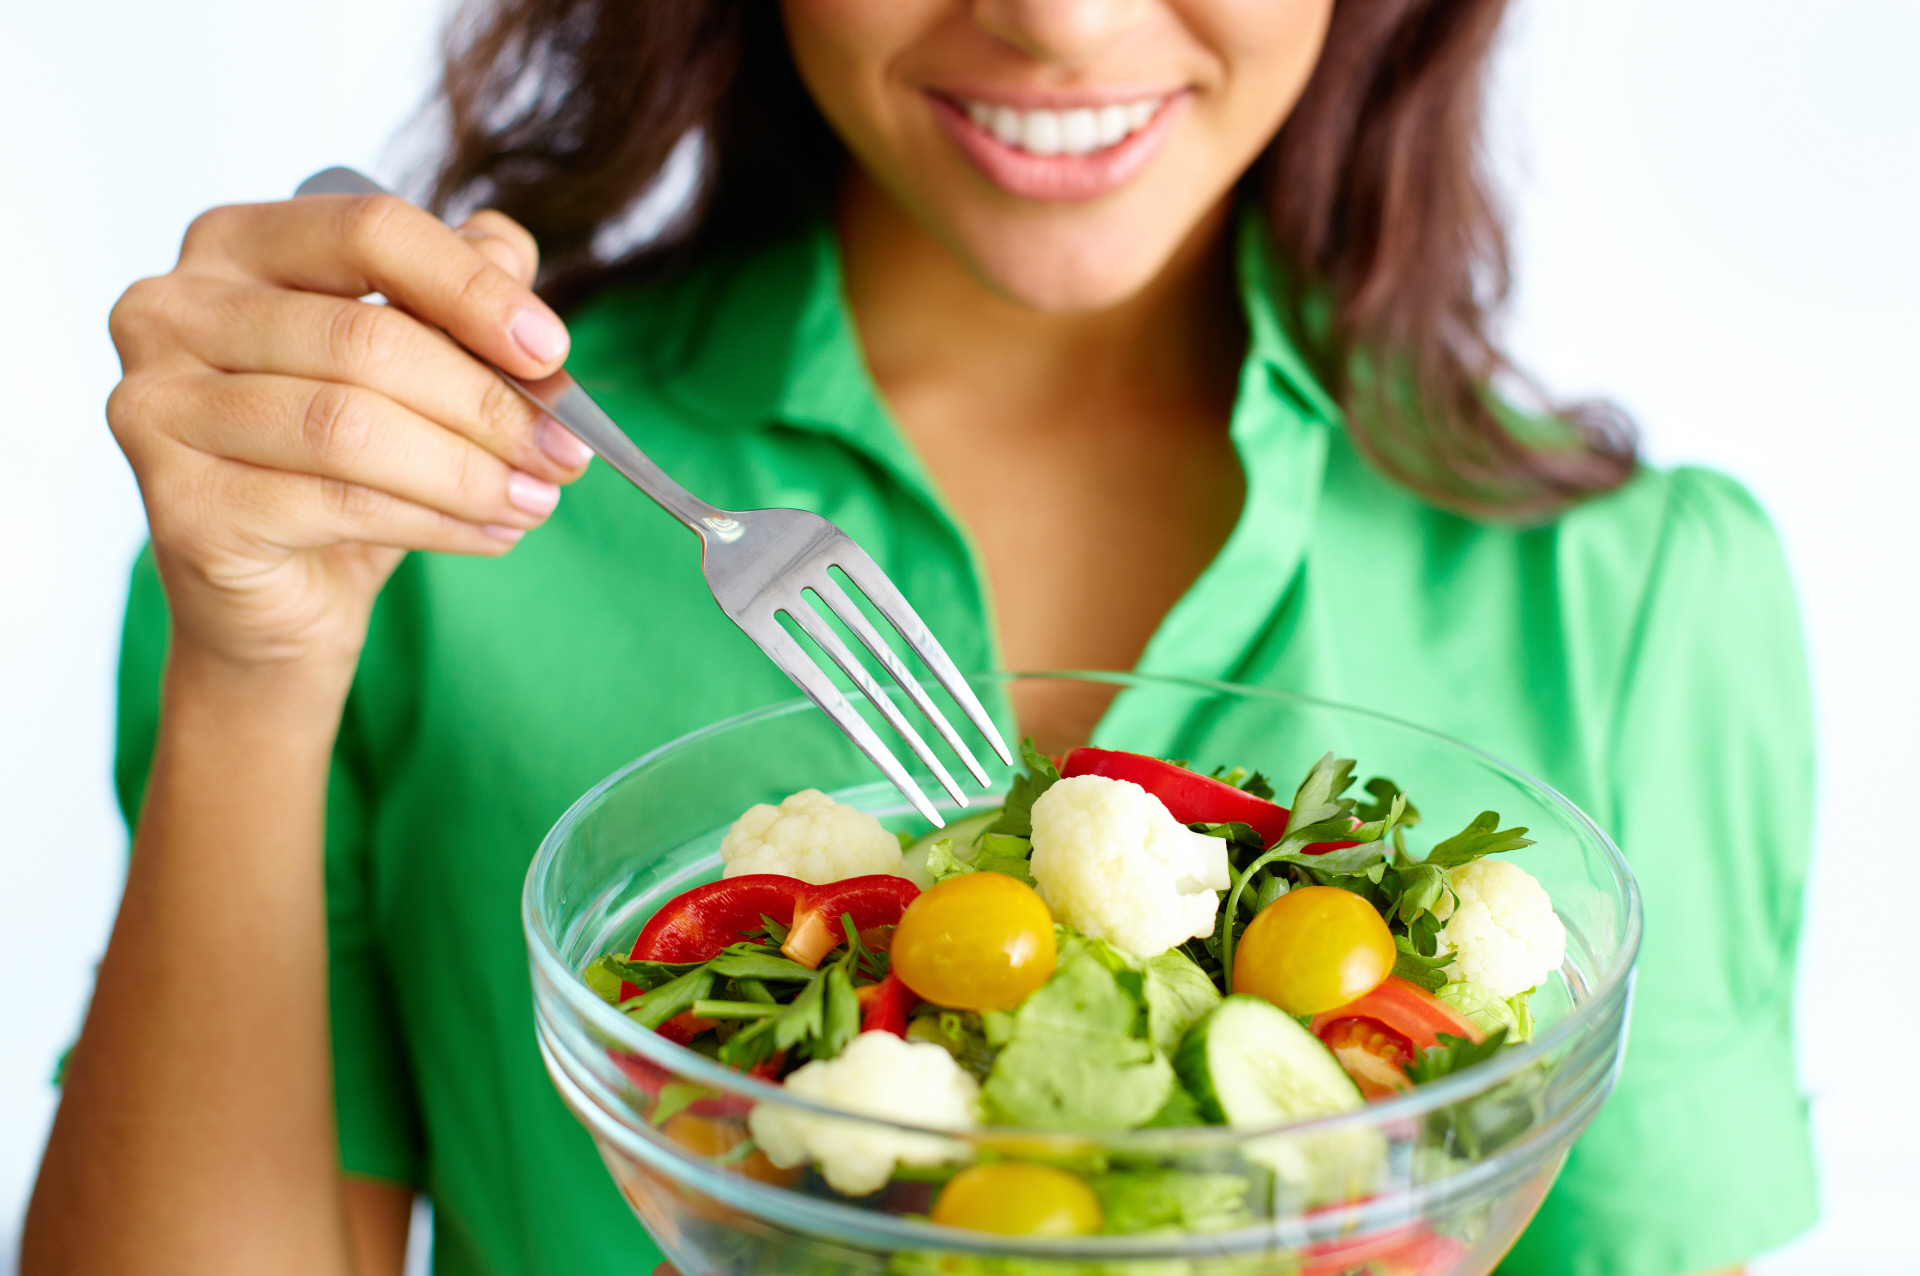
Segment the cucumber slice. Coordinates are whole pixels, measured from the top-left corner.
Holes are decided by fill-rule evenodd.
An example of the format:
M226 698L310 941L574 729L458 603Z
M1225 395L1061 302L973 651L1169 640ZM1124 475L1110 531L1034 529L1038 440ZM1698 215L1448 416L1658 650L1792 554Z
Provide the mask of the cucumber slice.
M1207 1117L1234 1127L1271 1127L1356 1110L1364 1106L1362 1095L1329 1051L1292 1017L1260 998L1233 994L1189 1030L1174 1057L1176 1071ZM1297 1135L1285 1132L1248 1139L1239 1149L1246 1161L1272 1171L1276 1210L1310 1208L1335 1201L1356 1199L1377 1189L1387 1158L1386 1140L1378 1130L1363 1128Z
M1186 1034L1175 1056L1175 1068L1210 1119L1237 1127L1267 1127L1361 1108L1364 1101L1358 1089L1326 1047L1293 1018L1261 998L1235 994L1224 999Z

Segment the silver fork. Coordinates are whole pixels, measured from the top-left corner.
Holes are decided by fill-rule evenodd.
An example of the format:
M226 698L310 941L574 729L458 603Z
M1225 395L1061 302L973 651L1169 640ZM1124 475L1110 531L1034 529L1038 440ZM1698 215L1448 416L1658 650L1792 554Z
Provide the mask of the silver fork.
M523 382L495 368L504 381L567 428L631 482L701 538L703 575L722 610L853 741L925 818L937 825L945 822L923 791L833 681L778 622L784 612L849 678L961 807L969 805L965 791L852 651L806 598L810 591L850 631L936 729L982 787L991 785L987 772L903 662L830 573L837 567L895 630L986 739L1004 763L1011 765L1011 752L980 701L914 609L863 549L830 521L804 510L723 511L693 496L653 463L564 370L537 382ZM312 175L297 188L296 195L388 193L356 170L336 166Z

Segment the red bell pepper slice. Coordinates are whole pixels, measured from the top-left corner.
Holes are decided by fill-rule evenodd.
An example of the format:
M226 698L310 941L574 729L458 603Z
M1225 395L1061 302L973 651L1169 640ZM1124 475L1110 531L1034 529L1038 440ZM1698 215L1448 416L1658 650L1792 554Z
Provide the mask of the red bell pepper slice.
M907 879L883 875L861 876L815 886L783 875L753 873L692 888L662 906L644 926L631 951L630 960L682 964L708 961L749 932L762 928L764 916L791 927L781 950L790 958L812 968L845 939L841 916L851 915L857 929L896 925L907 905L918 895L918 888ZM660 1025L660 1034L684 1045L714 1024L685 1012ZM623 980L621 1000L639 995L640 989Z
M760 929L763 914L784 924L792 915L796 893L807 886L798 879L775 874L754 874L725 879L688 890L662 906L644 926L632 949L631 960L673 963L707 962L729 945L741 941L744 933Z
M891 970L884 980L876 984L863 986L855 990L856 999L862 1008L861 1031L885 1031L902 1038L906 1035L909 1013L920 1000Z
M1062 777L1093 775L1135 783L1160 800L1177 820L1184 824L1237 822L1250 825L1269 847L1283 837L1289 816L1289 809L1253 795L1224 782L1147 755L1082 746L1068 753L1060 770ZM1310 844L1302 853L1320 854L1356 844L1349 841Z
M816 969L825 956L846 939L841 917L848 914L859 931L898 923L907 906L919 893L918 887L908 879L886 875L867 875L814 886L803 884L794 901L791 924L781 951L792 960Z

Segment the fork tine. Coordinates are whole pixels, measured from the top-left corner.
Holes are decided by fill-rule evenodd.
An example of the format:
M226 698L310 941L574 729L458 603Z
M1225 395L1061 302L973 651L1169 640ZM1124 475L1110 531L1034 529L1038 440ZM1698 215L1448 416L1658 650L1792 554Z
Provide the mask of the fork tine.
M974 692L916 612L865 551L847 537L836 548L835 563L899 633L933 673L942 687L950 694L1007 765L1013 765L1013 754Z
M920 735L908 721L852 652L802 595L783 608L812 640L843 670L859 689L962 807L969 805L966 794Z
M750 626L743 621L740 627L822 712L826 714L928 821L937 827L947 822L896 758L825 673L768 611Z
M941 711L934 703L896 654L829 573L821 572L817 580L807 585L855 635L919 709L935 726L945 741L956 753L982 787L990 787L991 783L984 769Z

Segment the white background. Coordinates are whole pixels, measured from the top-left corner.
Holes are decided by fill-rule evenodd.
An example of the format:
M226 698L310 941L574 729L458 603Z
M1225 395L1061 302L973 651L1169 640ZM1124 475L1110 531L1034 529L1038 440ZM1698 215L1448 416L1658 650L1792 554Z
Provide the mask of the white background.
M1920 79L1920 7L1909 0L1615 0L1605 5L1519 0L1496 93L1497 159L1509 178L1518 227L1516 349L1559 392L1609 392L1640 419L1654 460L1708 462L1748 482L1779 521L1798 577L1815 667L1825 771L1799 1012L1803 1082L1813 1100L1827 1214L1815 1232L1755 1266L1768 1276L1920 1272L1910 1244L1920 1120L1914 1078L1920 1043L1905 956L1912 856L1903 795L1920 767L1915 741L1919 435L1912 380L1919 345ZM407 168L394 139L429 89L439 14L435 0L336 0L301 5L215 0L35 4L9 0L0 24L0 237L7 281L0 313L0 384L5 386L0 552L0 1232L3 1271L52 1107L51 1065L78 1022L119 882L125 840L109 790L112 675L125 570L143 534L138 496L102 422L101 405L117 374L104 315L128 281L169 268L184 224L209 204L281 197L309 170L345 161L394 179Z

